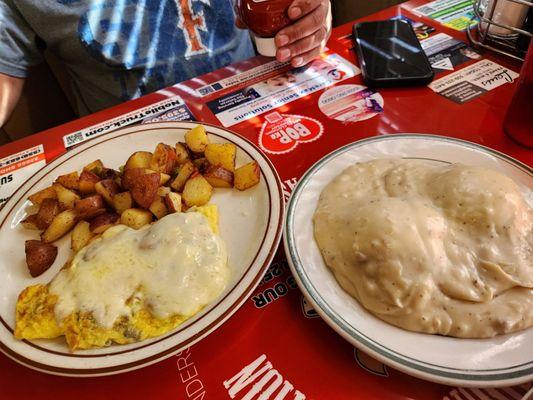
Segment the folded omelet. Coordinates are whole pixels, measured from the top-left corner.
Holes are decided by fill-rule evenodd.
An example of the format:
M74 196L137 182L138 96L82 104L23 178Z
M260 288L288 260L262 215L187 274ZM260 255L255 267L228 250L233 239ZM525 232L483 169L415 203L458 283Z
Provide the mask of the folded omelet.
M120 225L110 228L98 239L79 251L55 277L50 283L29 286L20 293L16 306L16 323L15 336L19 339L50 339L64 336L71 350L84 349L137 342L167 333L198 312L222 292L227 283L229 275L225 247L218 235L218 212L215 206L203 206L186 213L170 214L152 225L136 230Z

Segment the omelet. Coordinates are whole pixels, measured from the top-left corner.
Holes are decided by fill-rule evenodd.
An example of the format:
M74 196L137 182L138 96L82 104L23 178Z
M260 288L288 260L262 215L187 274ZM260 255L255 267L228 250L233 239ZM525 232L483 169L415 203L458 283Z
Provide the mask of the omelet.
M19 339L50 339L64 336L71 351L137 342L162 335L172 330L194 315L221 294L230 278L225 246L218 234L218 211L214 205L193 208L187 213L170 214L155 223L136 230L120 225L110 228L98 239L79 251L53 279L50 283L29 286L20 293L16 306L16 323L15 336Z

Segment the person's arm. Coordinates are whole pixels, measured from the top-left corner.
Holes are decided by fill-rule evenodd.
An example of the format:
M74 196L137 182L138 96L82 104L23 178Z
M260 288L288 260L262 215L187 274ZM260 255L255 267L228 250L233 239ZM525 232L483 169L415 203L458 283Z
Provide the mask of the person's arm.
M276 58L281 62L291 60L292 67L298 67L306 64L322 52L331 32L331 6L329 0L294 0L288 11L288 17L295 22L281 30L276 36L276 46L278 47Z
M24 78L19 78L0 73L0 128L6 123L14 109L20 97L24 83Z

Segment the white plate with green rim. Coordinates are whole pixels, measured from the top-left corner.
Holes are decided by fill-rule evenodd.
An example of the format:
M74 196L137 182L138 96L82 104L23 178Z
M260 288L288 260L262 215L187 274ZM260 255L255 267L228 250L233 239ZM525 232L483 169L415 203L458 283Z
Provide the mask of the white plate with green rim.
M356 300L343 290L323 260L313 234L313 217L320 194L328 183L350 165L379 158L403 158L424 159L447 163L455 162L492 168L512 178L520 187L530 205L533 205L533 169L509 156L471 142L433 135L411 134L400 134L366 139L345 146L324 157L307 171L296 186L288 203L284 239L285 249L291 269L300 288L324 320L338 333L352 344L375 358L392 367L419 378L448 385L479 387L511 386L533 380L533 328L488 339L462 339L407 331L382 321L365 310Z
M53 243L58 246L58 255L51 268L35 279L30 276L25 262L24 241L38 238L38 232L24 229L20 223L30 211L27 196L51 185L59 175L80 170L91 161L101 159L106 167L119 168L133 152L143 150L152 151L160 141L171 145L184 140L185 133L198 124L190 122L164 122L136 126L118 130L83 143L51 162L24 183L12 196L0 212L0 351L17 362L34 369L51 374L86 377L116 374L140 368L155 363L191 346L214 331L236 312L259 283L276 252L281 236L284 211L281 184L273 165L263 153L250 141L226 129L204 124L210 141L216 143L234 143L237 149L236 166L242 165L253 160L258 162L261 172L259 185L242 192L230 189L216 189L210 202L218 206L220 219L220 235L226 244L231 275L228 285L216 300L181 325L161 336L127 345L113 345L106 347L70 352L63 338L18 341L13 335L15 324L15 307L19 293L27 286L50 282L70 256L70 234Z

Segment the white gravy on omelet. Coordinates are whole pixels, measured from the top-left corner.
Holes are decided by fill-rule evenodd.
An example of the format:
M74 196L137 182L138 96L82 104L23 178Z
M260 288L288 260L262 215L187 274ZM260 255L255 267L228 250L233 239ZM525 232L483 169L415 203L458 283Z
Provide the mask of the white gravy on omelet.
M75 311L90 312L100 326L108 328L112 327L117 318L131 313L130 299L142 300L156 318L164 318L174 315L191 316L219 296L228 282L230 273L227 263L227 255L224 243L218 235L214 234L205 216L197 212L169 214L157 222L137 230L121 225L110 228L98 239L78 252L68 268L63 269L50 283L50 293L59 296L54 311L59 322Z
M368 310L383 320L408 330L470 338L482 338L524 329L533 325L533 213L516 184L508 177L488 169L457 164L446 165L417 160L375 160L353 165L340 174L322 191L314 217L314 234L324 259L342 287Z

